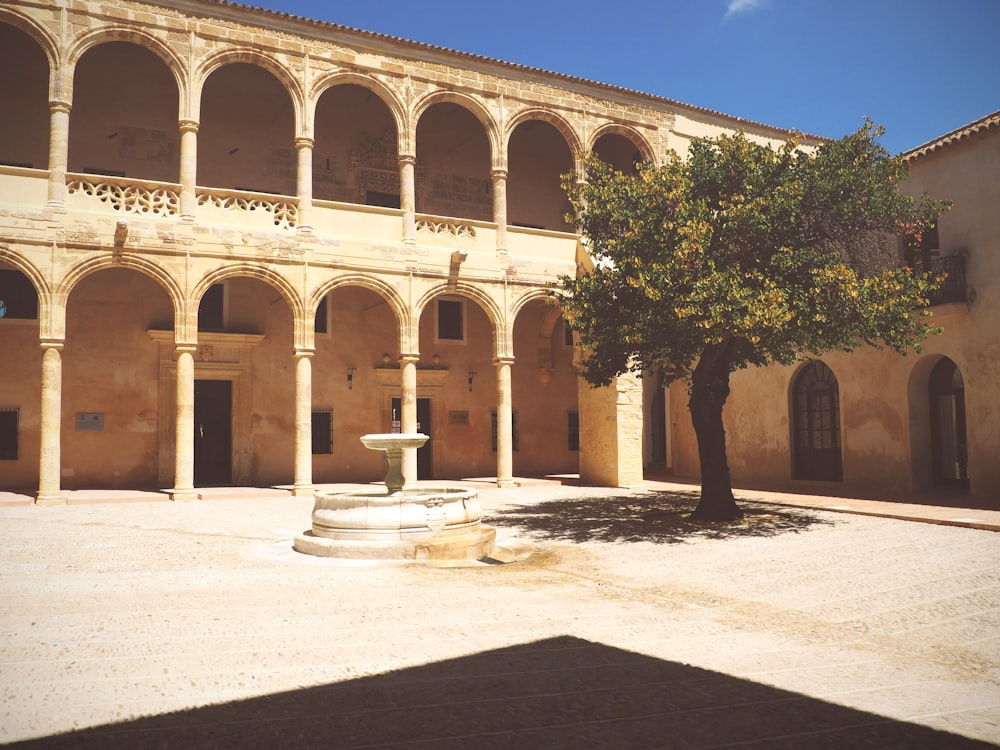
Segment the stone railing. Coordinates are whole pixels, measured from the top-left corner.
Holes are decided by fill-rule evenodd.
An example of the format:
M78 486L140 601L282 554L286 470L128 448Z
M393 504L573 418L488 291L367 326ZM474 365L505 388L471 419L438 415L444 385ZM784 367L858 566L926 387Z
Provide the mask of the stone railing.
M422 216L416 217L416 230L426 232L437 235L450 235L459 238L463 237L476 238L476 233L475 227L471 224L455 220L438 217Z
M269 222L279 229L291 229L296 227L298 219L298 208L295 198L282 196L198 187L197 192L197 206L211 206L232 211L268 214Z
M179 217L179 186L173 184L134 180L121 177L109 177L94 175L72 173L67 175L67 195L87 195L119 212L164 217Z

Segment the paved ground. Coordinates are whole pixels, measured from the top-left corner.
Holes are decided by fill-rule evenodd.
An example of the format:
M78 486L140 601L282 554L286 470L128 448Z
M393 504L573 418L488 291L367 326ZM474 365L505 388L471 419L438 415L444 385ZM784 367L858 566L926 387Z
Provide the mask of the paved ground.
M747 522L733 527L695 527L683 520L693 488L653 482L633 491L543 485L481 493L484 511L509 555L533 553L521 562L443 567L353 564L298 555L289 540L308 526L311 500L262 494L193 502L74 503L54 508L0 505L0 740L24 747L165 748L720 748L948 748L1000 745L1000 533L1000 512L898 506L828 498L744 492ZM864 511L936 521L931 523L867 516Z

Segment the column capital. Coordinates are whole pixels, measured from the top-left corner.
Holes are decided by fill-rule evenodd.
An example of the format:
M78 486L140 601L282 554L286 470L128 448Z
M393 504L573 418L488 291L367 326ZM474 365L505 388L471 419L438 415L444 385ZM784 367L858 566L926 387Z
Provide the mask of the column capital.
M411 363L415 364L419 361L420 357L420 353L403 353L398 356L398 361L403 364L407 364Z
M315 138L308 136L295 136L294 143L296 149L308 148L312 149L315 145Z
M504 365L513 365L515 358L512 356L500 356L493 359L493 364L498 367Z
M193 354L198 350L198 343L182 342L176 342L174 348L176 354L188 353Z
M508 169L505 167L493 167L491 170L491 176L495 179L507 179L508 175Z
M41 349L46 350L53 349L60 352L64 347L64 339L44 338L40 340Z
M411 165L415 165L416 161L416 155L412 154L398 154L398 162L400 166Z
M190 132L197 133L199 129L200 124L197 120L189 119L180 119L178 122L178 126L181 133L188 133Z
M55 112L61 112L67 114L69 114L72 108L72 103L65 100L53 99L49 101L50 113Z
M293 347L293 356L296 358L310 358L314 356L315 352L315 347Z

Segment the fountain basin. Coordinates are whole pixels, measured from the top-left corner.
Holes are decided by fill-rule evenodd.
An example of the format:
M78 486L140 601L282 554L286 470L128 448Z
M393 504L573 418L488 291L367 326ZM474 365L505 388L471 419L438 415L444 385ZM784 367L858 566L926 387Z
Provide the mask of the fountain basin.
M424 487L406 488L401 468L403 449L421 447L429 437L419 433L364 434L360 439L366 447L387 453L386 491L315 492L311 529L297 536L292 546L296 551L317 556L368 560L472 560L487 557L493 550L496 533L494 529L480 525L481 511L476 490L451 487Z

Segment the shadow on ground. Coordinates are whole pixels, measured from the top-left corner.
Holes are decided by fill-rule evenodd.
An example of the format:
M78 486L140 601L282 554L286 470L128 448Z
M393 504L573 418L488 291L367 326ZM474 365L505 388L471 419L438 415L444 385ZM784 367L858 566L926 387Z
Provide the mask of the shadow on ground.
M687 518L698 504L698 493L672 491L623 496L568 498L512 507L491 515L491 519L506 527L516 526L550 540L580 542L593 541L609 543L622 542L649 542L669 544L681 543L700 538L721 539L747 537L772 537L780 534L802 532L815 525L831 525L836 522L816 513L774 504L741 501L740 506L746 516L742 521L721 523L694 522Z
M747 749L859 748L901 749L984 748L991 745L917 725L897 721L760 684L571 637L558 637L376 676L129 721L15 744L16 749L211 748L221 750L253 748L321 748L333 750L376 748L508 750L512 748L715 748L734 745Z

